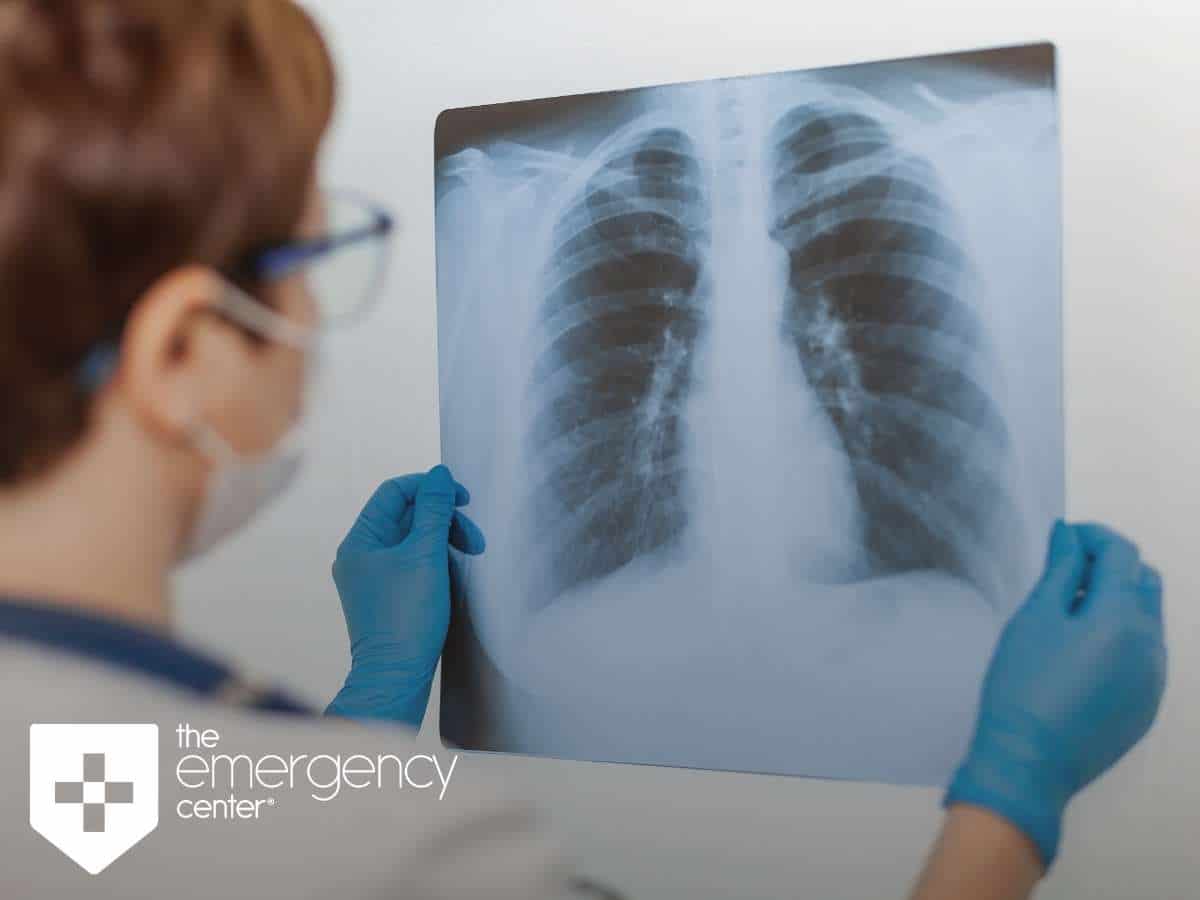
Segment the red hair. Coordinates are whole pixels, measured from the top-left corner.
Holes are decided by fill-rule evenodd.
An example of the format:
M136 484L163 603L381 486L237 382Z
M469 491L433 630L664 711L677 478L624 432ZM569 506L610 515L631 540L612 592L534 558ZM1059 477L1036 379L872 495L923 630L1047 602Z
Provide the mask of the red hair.
M291 0L0 0L0 484L17 482L46 470L82 437L91 400L75 376L91 347L116 333L137 300L168 271L192 263L226 269L254 247L292 237L305 210L321 141L334 111L335 75L330 54L314 22Z

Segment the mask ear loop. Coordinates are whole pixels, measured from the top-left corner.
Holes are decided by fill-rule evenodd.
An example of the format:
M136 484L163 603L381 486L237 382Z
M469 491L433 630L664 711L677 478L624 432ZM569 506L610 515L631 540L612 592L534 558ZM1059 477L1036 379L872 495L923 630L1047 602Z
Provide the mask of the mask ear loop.
M265 338L307 353L317 353L320 348L320 335L317 329L298 325L247 294L235 285L226 281L225 290L216 309L223 316ZM188 429L188 438L193 447L217 468L232 466L244 461L232 445L211 426L199 420ZM290 455L301 442L300 428L294 428L285 438L280 448ZM270 456L272 451L267 451L264 456Z
M278 456L291 458L300 455L305 445L305 429L303 423L292 428L275 447L258 454L243 456L210 425L202 421L197 421L187 429L187 442L216 469L228 468L244 465L253 465L263 460Z
M218 312L240 325L253 331L268 339L305 351L314 350L320 337L316 328L299 325L250 296L235 285L226 281L221 301L216 308Z
M207 459L214 468L221 468L235 464L238 459L238 455L234 450L231 444L222 437L214 428L202 421L198 421L189 426L187 435L188 440L194 449Z

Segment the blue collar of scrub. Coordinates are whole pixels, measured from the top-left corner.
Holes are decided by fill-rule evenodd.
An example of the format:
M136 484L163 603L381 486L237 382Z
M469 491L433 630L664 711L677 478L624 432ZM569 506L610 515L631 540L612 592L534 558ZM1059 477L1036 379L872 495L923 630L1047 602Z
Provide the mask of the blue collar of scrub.
M54 606L0 598L0 637L33 643L52 650L68 653L128 671L199 695L216 699L233 697L240 705L266 712L309 715L312 711L276 690L257 691L246 688L229 667L162 634L109 618Z

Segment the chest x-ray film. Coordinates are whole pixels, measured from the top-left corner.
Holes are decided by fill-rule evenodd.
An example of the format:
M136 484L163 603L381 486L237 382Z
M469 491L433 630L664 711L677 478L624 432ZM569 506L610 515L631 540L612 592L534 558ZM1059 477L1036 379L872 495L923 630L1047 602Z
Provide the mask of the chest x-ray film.
M491 542L484 558L455 560L454 619L444 667L442 731L448 742L470 749L592 760L931 784L945 781L968 740L983 672L1002 625L1037 578L1050 525L1064 505L1061 321L1059 148L1052 46L1043 45L831 69L720 80L446 111L437 122L436 178L443 457L474 495L471 509Z

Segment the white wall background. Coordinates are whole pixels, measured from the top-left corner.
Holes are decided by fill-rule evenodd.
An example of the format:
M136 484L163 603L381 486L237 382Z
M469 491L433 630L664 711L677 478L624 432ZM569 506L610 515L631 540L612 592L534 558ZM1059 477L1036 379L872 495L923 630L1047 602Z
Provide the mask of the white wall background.
M337 543L377 481L438 461L432 152L434 117L447 107L732 75L822 66L1049 39L1058 44L1065 151L1066 352L1069 514L1109 521L1134 534L1167 577L1172 667L1167 703L1152 738L1071 808L1062 858L1043 895L1068 900L1195 897L1200 879L1200 571L1196 563L1200 491L1200 12L1192 0L790 0L437 0L313 0L343 65L344 103L328 157L328 180L371 192L403 216L390 291L373 320L331 343L330 387L339 400L322 413L317 444L304 482L245 537L181 578L181 620L188 635L320 702L335 691L344 673L347 643L328 568ZM936 792L867 785L472 756L466 763L523 783L550 810L586 869L640 898L877 898L902 897L940 820Z

